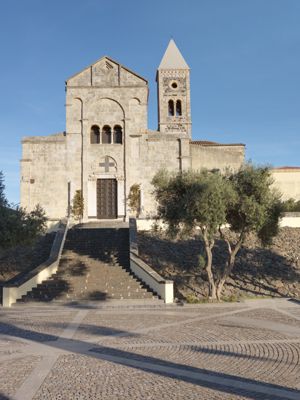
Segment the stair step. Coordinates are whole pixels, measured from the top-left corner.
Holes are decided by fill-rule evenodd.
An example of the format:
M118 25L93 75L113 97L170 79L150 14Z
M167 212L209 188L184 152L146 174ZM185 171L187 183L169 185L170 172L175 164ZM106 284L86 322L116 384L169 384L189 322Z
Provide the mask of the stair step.
M159 299L130 271L129 246L129 232L128 228L117 229L113 228L81 228L68 230L67 236L57 272L21 298L17 302L40 301L65 301L119 299Z

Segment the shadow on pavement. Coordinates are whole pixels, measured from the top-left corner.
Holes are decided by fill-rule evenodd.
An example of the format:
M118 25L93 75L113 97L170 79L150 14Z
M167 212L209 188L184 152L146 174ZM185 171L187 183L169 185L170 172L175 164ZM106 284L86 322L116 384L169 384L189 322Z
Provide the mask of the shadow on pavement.
M12 398L7 396L0 392L0 400L14 400Z
M149 356L141 355L119 349L111 348L107 346L96 345L75 339L58 338L58 337L50 334L46 334L25 329L6 323L0 323L0 333L32 341L43 342L43 344L53 348L70 351L75 354L87 356L97 359L109 361L115 364L122 365L169 378L184 381L202 387L208 388L222 392L231 394L244 396L245 398L254 399L262 398L268 400L296 399L300 398L300 391L276 385L245 378L238 377L233 375L211 371L201 368L193 367ZM126 335L126 331L119 331L111 328L87 326L83 325L83 330L87 329L88 332L97 335L102 334L110 336ZM274 394L275 390L280 391L284 391L289 395L279 394ZM194 376L199 373L199 377ZM272 394L268 394L271 390Z

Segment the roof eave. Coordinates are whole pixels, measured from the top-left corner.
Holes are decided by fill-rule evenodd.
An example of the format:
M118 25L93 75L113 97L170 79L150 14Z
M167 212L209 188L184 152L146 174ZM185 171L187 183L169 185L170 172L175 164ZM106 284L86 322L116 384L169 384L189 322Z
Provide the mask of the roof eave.
M84 68L78 72L69 77L65 82L66 85L69 83L67 82L80 74L84 71L87 70L92 67L97 63L103 60L104 59L106 59L116 64L124 69L129 72L146 82L147 86L148 85L148 81L144 78L130 69L126 67L117 61L107 56L103 56L91 64Z

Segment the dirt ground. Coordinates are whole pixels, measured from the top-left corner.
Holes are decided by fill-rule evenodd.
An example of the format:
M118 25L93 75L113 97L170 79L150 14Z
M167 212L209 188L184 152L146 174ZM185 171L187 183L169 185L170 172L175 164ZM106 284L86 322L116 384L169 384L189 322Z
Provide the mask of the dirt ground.
M238 254L235 267L224 289L224 299L233 300L243 297L263 297L267 296L278 297L289 297L300 298L300 228L281 228L271 247L264 249L253 235L248 238ZM140 256L159 273L166 278L174 280L175 284L175 294L178 299L203 299L207 297L208 284L204 268L204 248L201 238L196 236L188 240L179 240L173 241L160 234L148 232L139 232L138 239ZM223 241L217 239L213 257L214 271L216 275L221 271L225 263L227 251Z

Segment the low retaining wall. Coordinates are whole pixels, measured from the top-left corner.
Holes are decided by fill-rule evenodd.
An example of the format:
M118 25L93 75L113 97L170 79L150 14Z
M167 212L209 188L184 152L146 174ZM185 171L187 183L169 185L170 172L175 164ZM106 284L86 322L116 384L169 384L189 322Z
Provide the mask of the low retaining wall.
M300 227L300 212L286 212L280 222L280 227Z
M165 303L173 303L174 299L173 281L163 279L163 278L148 265L138 256L131 252L130 255L130 268L135 275L144 282L155 292L163 299Z
M43 281L47 279L57 271L66 236L68 228L68 222L63 222L57 231L51 250L50 255L47 261L41 264L33 270L17 276L5 283L3 287L2 304L5 307L9 307L24 295L30 291Z
M288 212L283 214L283 216L280 221L280 227L300 227L300 212ZM155 223L158 228L166 229L166 225L160 220L148 219L139 219L136 221L138 230L148 231L152 229Z
M164 224L161 220L149 219L138 219L137 221L136 219L137 228L138 230L143 231L147 231L152 230L155 225L157 226L157 228L165 229L167 227L165 223Z
M135 218L130 218L129 222L130 242L130 268L134 274L146 284L162 298L166 304L173 303L174 299L174 294L173 281L164 279L155 271L139 257L138 253L137 234L137 227Z

